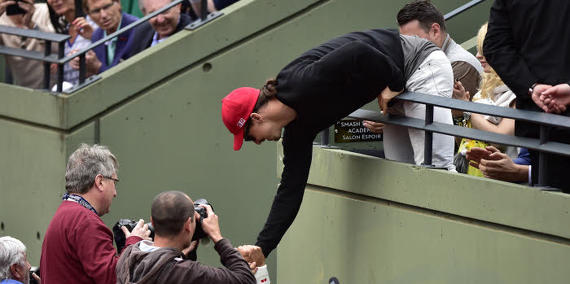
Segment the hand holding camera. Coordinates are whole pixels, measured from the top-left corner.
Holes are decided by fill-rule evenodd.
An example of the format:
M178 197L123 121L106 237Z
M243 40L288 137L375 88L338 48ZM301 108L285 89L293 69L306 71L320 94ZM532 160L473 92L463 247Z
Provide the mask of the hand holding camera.
M211 206L207 204L200 204L199 206L205 209L207 214L205 218L201 215L200 219L201 227L205 234L208 235L211 240L215 243L223 239L219 226L218 217L213 211ZM197 227L198 229L198 224Z
M144 223L144 219L140 219L136 224L130 233L126 226L122 226L121 229L125 235L126 238L129 238L131 236L137 236L143 239L148 240L152 240L150 237L151 232L149 229L149 225Z

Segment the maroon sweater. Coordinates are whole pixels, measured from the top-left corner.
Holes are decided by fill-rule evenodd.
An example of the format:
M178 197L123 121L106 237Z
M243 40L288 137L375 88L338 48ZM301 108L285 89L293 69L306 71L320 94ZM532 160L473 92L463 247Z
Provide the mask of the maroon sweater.
M63 201L51 221L44 237L40 264L42 284L75 283L84 283L111 284L116 282L116 276L115 269L118 257L113 246L113 237L112 233L95 213L72 201ZM126 246L131 245L142 239L138 237L129 237L126 241Z

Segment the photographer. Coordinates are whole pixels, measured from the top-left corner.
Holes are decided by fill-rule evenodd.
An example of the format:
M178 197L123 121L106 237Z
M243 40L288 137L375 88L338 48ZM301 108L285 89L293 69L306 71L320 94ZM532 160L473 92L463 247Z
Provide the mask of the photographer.
M177 191L162 192L153 199L151 210L151 222L155 231L154 242L142 241L125 249L117 264L117 283L228 283L255 283L256 281L247 263L237 250L233 248L229 240L222 237L218 222L218 217L208 205L199 205L206 209L208 217L201 219L201 227L206 234L214 243L214 247L220 256L224 268L218 268L207 266L186 258L185 254L194 248L196 244L192 239L201 217L195 210L193 201L184 193ZM254 262L251 267L256 267Z
M63 196L63 200L49 224L43 240L40 265L43 284L59 283L66 283L73 279L72 283L101 284L116 284L116 276L115 269L118 258L113 247L113 235L100 218L109 212L113 198L117 195L116 184L119 180L117 176L118 164L116 157L104 146L83 144L70 156L67 166L65 175L66 189L67 193ZM127 246L149 237L150 231L141 219L131 233L123 226L123 231L126 237Z
M0 0L0 25L8 26L23 29L31 29L54 33L54 29L51 23L48 8L45 3L34 4L33 0ZM43 84L43 72L42 62L36 60L32 60L16 56L5 56L6 61L11 73L14 84L25 87L34 88L42 88ZM0 44L11 48L24 49L30 51L44 52L46 43L42 40L6 34L0 34Z

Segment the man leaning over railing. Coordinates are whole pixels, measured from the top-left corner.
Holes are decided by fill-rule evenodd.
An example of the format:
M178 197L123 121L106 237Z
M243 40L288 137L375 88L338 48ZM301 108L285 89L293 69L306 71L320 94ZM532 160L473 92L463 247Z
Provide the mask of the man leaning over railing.
M24 29L34 29L46 32L55 32L51 23L48 8L45 3L34 4L32 0L21 0L17 2L12 0L0 0L0 25L9 26ZM11 73L13 79L13 83L20 86L32 88L42 88L43 80L43 73L42 62L15 56L5 56L6 61ZM42 40L6 34L0 34L0 44L8 47L26 49L24 50L43 52L45 49L45 42Z
M91 42L95 42L138 20L138 18L122 11L121 3L117 0L83 0L83 7L84 11L99 27L93 33L91 37ZM116 37L86 53L85 60L87 76L98 74L116 65L124 60L125 54L130 53L130 49L127 43L134 33L132 29ZM70 62L72 67L77 70L79 69L79 56Z

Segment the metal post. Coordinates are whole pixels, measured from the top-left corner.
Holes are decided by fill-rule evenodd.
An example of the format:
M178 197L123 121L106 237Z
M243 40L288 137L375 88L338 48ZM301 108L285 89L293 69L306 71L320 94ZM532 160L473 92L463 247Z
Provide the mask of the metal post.
M59 63L58 62L57 73L57 92L61 93L62 91L64 67L63 64ZM65 42L60 42L58 48L58 59L62 59L64 57L65 49Z
M321 146L329 146L329 134L330 132L328 127L321 131Z
M85 82L86 75L86 71L85 54L87 53L82 53L79 57L79 84L81 84Z
M425 130L424 153L424 165L429 166L433 165L432 164L433 140L433 132L426 130ZM425 121L425 126L429 125L433 123L434 107L433 105L426 104Z
M546 175L547 170L548 172L548 167L546 159L546 153L540 151L539 154L538 181L538 185L541 186L546 186L548 185L548 181ZM540 145L545 144L549 139L549 127L541 124L540 129Z
M50 67L50 63L46 61L44 61L44 88L49 90L50 84L50 76L51 72ZM51 48L52 42L48 40L45 41L45 45L44 56L46 57L50 55L51 53Z
M200 17L201 21L202 21L206 20L208 13L207 0L201 0L201 6Z

